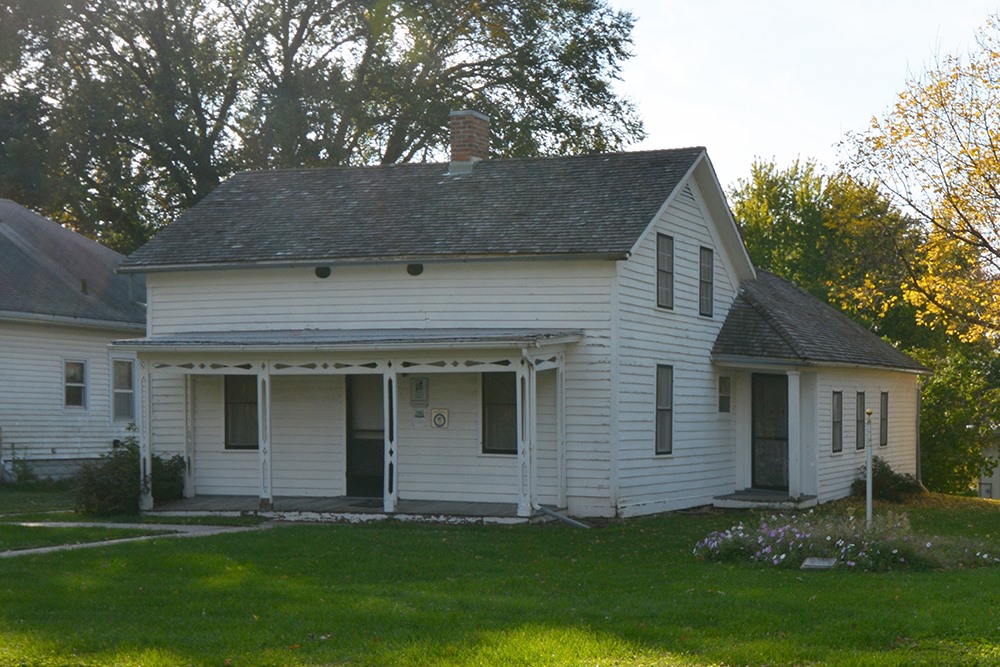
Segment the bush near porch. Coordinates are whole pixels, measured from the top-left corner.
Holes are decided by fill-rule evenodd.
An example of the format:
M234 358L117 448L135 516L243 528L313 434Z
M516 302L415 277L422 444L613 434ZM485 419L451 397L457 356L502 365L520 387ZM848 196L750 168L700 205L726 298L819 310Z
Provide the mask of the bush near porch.
M993 611L1000 603L995 567L877 574L843 570L812 572L699 561L691 553L692 544L749 513L668 514L580 530L557 524L541 526L447 526L388 523L359 525L299 525L270 531L187 540L163 540L0 561L0 664L61 665L657 665L864 665L1000 665L1000 631ZM915 532L1000 544L1000 502L927 495L904 505Z

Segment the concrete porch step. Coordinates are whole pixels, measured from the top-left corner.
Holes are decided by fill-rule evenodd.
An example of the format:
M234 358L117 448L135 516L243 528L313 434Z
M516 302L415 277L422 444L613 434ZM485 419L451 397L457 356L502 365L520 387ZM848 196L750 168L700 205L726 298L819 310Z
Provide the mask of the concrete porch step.
M789 497L788 492L759 489L746 489L730 494L714 497L713 502L714 507L725 509L764 509L795 510L811 508L818 504L817 496L800 496L796 498Z

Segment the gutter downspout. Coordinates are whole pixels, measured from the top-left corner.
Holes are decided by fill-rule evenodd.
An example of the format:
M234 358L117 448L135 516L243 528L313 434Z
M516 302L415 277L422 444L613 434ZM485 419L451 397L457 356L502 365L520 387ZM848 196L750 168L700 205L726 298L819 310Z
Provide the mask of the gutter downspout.
M576 528L588 529L590 526L580 521L571 518L565 515L537 504L533 505L534 510L556 519Z

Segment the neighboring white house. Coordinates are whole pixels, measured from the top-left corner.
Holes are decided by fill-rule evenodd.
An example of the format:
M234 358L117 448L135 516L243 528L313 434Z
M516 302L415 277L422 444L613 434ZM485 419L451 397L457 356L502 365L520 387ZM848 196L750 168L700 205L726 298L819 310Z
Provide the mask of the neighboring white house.
M83 460L96 458L126 434L128 424L136 421L135 355L128 351L109 351L110 341L143 333L145 316L143 279L114 273L124 257L8 200L0 200L0 456L4 470L10 474L14 459L21 459L41 476L61 476L73 470Z
M901 472L916 472L918 375L923 368L869 332L787 283L752 267L706 152L701 148L537 159L487 160L488 120L472 111L452 116L452 163L238 173L127 259L120 270L147 276L149 315L146 337L116 342L114 350L138 354L145 417L142 438L146 466L151 455L180 453L188 460L187 496L250 498L278 511L300 498L370 497L387 513L419 501L477 503L488 513L501 506L524 518L545 506L583 517L629 516L708 504L778 499L803 505L844 496L864 457L861 415L871 407L874 447Z

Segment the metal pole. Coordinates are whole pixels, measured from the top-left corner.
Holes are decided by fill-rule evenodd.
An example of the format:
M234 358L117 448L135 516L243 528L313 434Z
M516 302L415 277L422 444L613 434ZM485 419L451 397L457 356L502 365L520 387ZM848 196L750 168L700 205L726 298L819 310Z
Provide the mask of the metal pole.
M870 528L872 523L873 486L872 443L871 421L873 410L870 408L866 410L866 476L866 528Z

